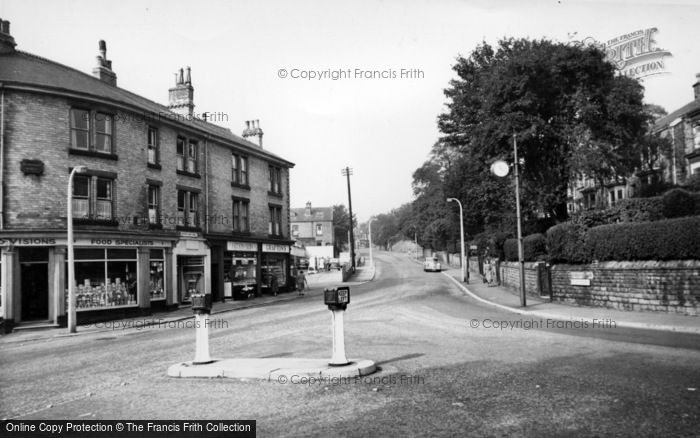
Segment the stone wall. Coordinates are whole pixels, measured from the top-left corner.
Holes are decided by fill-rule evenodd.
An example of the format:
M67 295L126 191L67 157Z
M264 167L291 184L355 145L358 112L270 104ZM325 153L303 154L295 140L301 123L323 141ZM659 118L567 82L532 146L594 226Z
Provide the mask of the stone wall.
M554 300L570 304L595 306L615 308L621 310L648 311L657 311L697 316L700 309L700 261L650 261L628 262L607 262L589 265L557 265L552 267L551 274ZM575 282L590 280L590 286L582 285L571 285L573 278Z
M621 310L665 312L697 316L700 312L700 261L664 261L608 262L586 265L553 265L550 272L552 294L552 300L568 304L614 308ZM515 290L519 290L519 274L517 262L502 262L501 267L501 284ZM526 290L528 295L539 296L540 294L536 263L525 263ZM472 271L478 272L478 266L472 265Z

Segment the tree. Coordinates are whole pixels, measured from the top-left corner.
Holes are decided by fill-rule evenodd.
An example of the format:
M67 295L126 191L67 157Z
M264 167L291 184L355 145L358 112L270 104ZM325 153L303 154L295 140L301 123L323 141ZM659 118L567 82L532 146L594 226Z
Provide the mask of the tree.
M349 218L349 212L343 204L333 205L333 222L335 242L334 243L334 250L335 254L341 253L348 244ZM357 225L356 217L353 217L353 226Z
M507 39L499 42L496 49L485 43L476 48L468 58L458 57L454 69L458 76L445 91L448 101L448 111L437 118L442 135L439 148L447 151L453 165L443 179L445 192L450 196L471 197L468 208L480 210L469 214L474 222L488 223L486 208L498 215L510 209L508 197L495 196L493 191L506 189L507 181L495 182L486 170L496 158L512 160L513 134L517 135L519 154L524 160L522 171L522 197L524 217L541 214L565 221L568 182L578 176L592 177L601 180L630 173L640 164L639 145L647 118L642 105L643 89L636 80L616 75L614 67L605 60L605 54L593 45L571 45L543 40Z

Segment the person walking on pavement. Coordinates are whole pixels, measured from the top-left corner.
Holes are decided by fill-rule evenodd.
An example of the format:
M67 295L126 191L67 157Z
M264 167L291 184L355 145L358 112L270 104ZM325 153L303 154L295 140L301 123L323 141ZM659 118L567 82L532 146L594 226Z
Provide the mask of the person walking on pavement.
M305 275L303 270L299 270L298 272L296 281L299 292L299 296L303 296L305 288L308 287L308 283Z

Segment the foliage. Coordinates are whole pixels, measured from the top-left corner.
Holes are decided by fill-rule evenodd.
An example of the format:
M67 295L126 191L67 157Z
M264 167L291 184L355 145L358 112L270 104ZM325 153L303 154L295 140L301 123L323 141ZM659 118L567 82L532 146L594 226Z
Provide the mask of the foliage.
M693 193L682 189L674 189L667 192L662 196L664 217L669 218L681 217L693 215L700 215L700 210L697 205L700 205L700 194Z
M588 230L585 245L586 261L629 260L671 260L700 259L700 216L692 216L683 218L669 219L644 223L631 223L604 225Z
M549 229L546 234L546 248L551 262L574 263L585 263L587 260L587 255L585 251L586 229L584 225L573 223L561 223Z
M700 173L694 173L694 174L688 177L684 185L684 188L689 191L694 192L700 192Z
M524 261L534 261L544 259L547 253L545 235L539 233L529 235L523 238L523 257ZM518 261L518 244L517 239L506 239L504 245L505 259L509 261Z
M349 212L343 204L333 205L333 216L334 238L334 250L336 254L343 251L343 250L348 244L349 216ZM353 223L355 227L357 224L356 217L353 217Z

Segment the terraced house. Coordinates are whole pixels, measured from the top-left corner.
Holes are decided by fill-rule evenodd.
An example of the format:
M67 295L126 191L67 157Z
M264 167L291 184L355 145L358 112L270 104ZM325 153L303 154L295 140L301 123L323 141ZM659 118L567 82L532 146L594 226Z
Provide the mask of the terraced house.
M74 221L75 269L78 322L144 314L189 303L192 293L212 293L214 300L222 300L241 287L259 294L272 285L283 290L290 280L289 173L294 164L262 148L262 131L256 122L243 133L255 143L195 115L191 70L181 68L169 93L169 106L162 105L118 87L116 73L107 57L107 45L100 40L96 66L91 75L16 49L9 22L0 20L0 183L1 312L5 332L26 324L66 325L67 271L66 266L67 220ZM83 171L75 174L70 199L73 217L67 218L69 176L75 167Z

